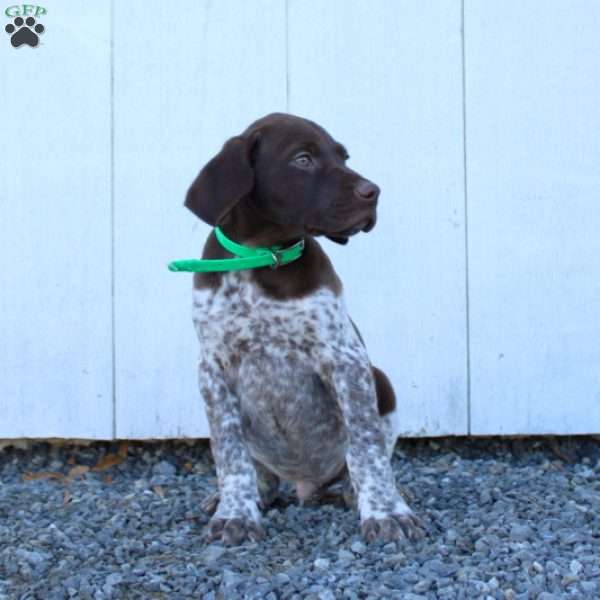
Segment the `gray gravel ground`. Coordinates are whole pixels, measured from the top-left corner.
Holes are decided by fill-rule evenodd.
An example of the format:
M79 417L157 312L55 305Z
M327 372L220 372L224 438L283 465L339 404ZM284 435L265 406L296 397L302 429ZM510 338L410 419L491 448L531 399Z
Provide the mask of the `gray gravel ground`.
M401 598L405 600L470 598L507 599L600 598L600 442L590 438L565 438L555 441L546 438L517 440L468 440L462 439L402 441L395 450L394 467L398 482L429 529L424 541L365 545L358 534L357 514L334 503L299 508L289 492L264 517L268 540L235 548L203 544L202 531L208 517L199 510L199 501L217 485L207 442L134 443L59 447L41 443L26 449L5 448L0 454L0 599L81 599L148 598L260 599L301 598L328 600L339 598Z

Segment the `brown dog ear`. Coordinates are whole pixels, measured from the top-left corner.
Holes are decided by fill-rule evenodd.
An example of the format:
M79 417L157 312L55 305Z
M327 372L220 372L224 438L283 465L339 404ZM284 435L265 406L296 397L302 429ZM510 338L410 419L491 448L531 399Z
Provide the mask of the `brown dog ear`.
M257 140L257 134L250 136L236 136L227 141L220 152L206 164L188 190L184 205L201 219L212 226L216 226L221 220L242 198L250 193L254 186L254 173L251 162L251 156L252 148Z

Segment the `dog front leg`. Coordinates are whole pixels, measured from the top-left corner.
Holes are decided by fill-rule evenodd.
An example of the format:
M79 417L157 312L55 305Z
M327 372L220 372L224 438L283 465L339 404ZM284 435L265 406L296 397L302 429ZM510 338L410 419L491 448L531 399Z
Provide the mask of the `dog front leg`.
M321 376L336 399L341 409L348 434L348 445L346 461L351 481L356 495L363 535L367 541L400 539L406 537L413 539L421 537L423 533L415 516L398 491L386 445L386 437L382 420L378 411L375 386L372 370L366 357L358 352L353 356L349 353L341 353L342 358L328 363Z
M238 544L247 539L255 541L265 536L260 523L259 498L256 471L243 438L241 426L239 401L229 389L218 366L203 358L199 365L199 373L200 389L205 401L211 436L210 442L218 478L219 492L219 501L217 509L207 527L206 537L208 541L220 539L226 544L231 545Z

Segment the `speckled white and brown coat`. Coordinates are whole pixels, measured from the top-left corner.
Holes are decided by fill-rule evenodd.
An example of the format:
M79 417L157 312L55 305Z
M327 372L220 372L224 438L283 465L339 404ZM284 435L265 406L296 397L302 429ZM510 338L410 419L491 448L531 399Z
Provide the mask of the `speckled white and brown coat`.
M196 275L193 296L193 319L200 343L199 375L200 391L206 405L219 484L218 505L208 528L208 538L234 543L263 536L260 507L269 502L280 478L294 483L301 501L336 480L347 468L365 536L368 540L418 536L420 532L416 519L396 488L390 461L394 441L388 412L394 405L393 391L385 375L372 366L359 333L347 313L341 284L328 258L305 225L302 231L307 242L302 258L281 268ZM198 197L200 188L214 187L216 166L209 163L191 188L186 205L207 222L218 223L235 241L258 245L273 240L273 219L264 220L265 208L256 209L256 199L247 195L226 208L225 214L207 216L206 200ZM204 258L229 257L211 235L205 247ZM281 239L296 239L300 233L282 225L276 235ZM310 132L324 145L330 141L317 129ZM285 130L278 115L269 118L276 121L275 131ZM263 141L268 130L263 119L261 131ZM355 180L365 181L348 168Z

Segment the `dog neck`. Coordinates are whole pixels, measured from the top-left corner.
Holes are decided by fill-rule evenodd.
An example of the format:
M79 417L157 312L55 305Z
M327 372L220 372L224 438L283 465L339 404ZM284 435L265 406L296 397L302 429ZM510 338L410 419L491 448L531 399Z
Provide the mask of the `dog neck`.
M238 243L253 247L262 246L270 246L278 244L285 246L291 245L303 237L305 241L305 248L301 257L293 262L276 269L264 268L249 271L251 280L260 287L265 295L282 300L303 297L323 287L331 289L336 295L341 293L342 287L330 261L316 240L311 236L302 236L297 227L289 228L267 221L252 207L242 200L218 225L227 237ZM203 288L214 288L220 287L224 273L194 273L194 287L198 289ZM207 239L202 256L203 259L213 259L226 258L229 254L218 242L213 232Z
M250 247L269 246L279 245L284 246L292 245L304 237L302 232L297 225L288 226L275 223L268 220L258 213L248 198L239 202L220 222L219 226L226 236L236 242Z

